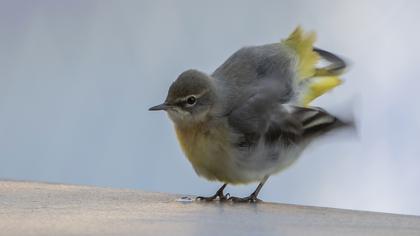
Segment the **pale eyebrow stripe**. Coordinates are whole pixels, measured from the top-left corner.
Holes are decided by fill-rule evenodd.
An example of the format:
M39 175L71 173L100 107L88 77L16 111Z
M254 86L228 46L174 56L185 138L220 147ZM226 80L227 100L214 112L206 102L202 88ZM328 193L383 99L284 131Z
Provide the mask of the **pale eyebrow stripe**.
M176 99L175 101L176 103L187 100L187 98L191 96L196 96L194 97L199 98L201 97L209 91L209 89L207 89L205 90L199 94L191 94L181 98Z

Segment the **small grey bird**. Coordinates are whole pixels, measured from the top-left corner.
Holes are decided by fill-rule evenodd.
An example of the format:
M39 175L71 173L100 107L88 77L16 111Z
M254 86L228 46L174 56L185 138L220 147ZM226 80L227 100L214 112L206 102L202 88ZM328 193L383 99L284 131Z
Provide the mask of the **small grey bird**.
M182 73L170 87L165 103L150 108L151 111L165 110L174 124L178 139L184 152L197 174L209 180L219 181L225 184L211 197L198 197L198 199L210 201L218 198L225 201L228 197L223 192L227 184L243 184L259 182L257 189L246 198L230 197L229 199L236 202L253 202L260 201L257 197L260 190L270 175L277 173L289 166L296 160L309 142L327 131L339 126L338 119L319 108L308 106L309 102L340 84L339 78L346 66L344 61L331 53L313 47L315 33L305 33L298 27L287 39L277 43L259 46L245 47L237 51L210 75L194 70L188 70ZM322 68L315 67L321 58L330 64Z

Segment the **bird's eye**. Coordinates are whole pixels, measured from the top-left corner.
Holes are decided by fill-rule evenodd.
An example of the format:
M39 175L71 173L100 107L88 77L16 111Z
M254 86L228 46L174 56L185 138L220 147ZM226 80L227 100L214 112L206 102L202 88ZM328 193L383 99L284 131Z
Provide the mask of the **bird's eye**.
M187 98L187 104L190 105L194 105L196 102L196 97L195 96L191 96Z

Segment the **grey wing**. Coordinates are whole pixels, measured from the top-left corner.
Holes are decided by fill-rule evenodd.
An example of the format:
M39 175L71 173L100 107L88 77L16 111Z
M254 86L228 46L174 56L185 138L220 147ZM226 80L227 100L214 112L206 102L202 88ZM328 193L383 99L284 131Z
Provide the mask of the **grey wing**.
M228 121L231 128L238 134L238 138L235 142L236 146L249 148L255 146L262 142L269 144L277 144L281 142L286 145L299 143L319 134L323 133L337 126L340 122L333 116L319 108L308 108L296 106L279 104L263 105L263 98L254 97L242 106L235 110L228 116Z
M211 75L215 78L218 89L223 90L219 93L223 96L221 99L227 101L224 105L224 109L225 113L229 113L233 109L251 97L259 93L269 93L272 99L281 103L286 103L293 99L297 93L296 90L295 77L297 76L295 70L295 59L289 49L279 43L242 48L236 52Z
M326 131L338 123L337 119L320 108L306 108L285 104L292 104L297 92L295 58L281 43L259 46L242 48L235 53L212 74L220 91L222 104L222 112L218 115L227 116L229 125L238 133L237 145L247 147L257 145L261 140L265 142L275 142L282 141L288 143L296 143L315 135ZM316 49L324 57L328 56L328 52Z

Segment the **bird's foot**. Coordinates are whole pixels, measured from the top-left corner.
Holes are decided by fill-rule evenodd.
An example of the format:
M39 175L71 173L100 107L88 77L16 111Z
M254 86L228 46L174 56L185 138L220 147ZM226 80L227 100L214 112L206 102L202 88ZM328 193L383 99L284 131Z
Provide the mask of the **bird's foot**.
M207 202L215 200L216 200L218 197L219 201L224 201L228 200L230 195L229 193L225 194L223 194L223 192L218 192L212 196L207 197L201 196L196 197L196 200L201 201L207 201Z
M262 200L258 199L256 194L251 194L250 196L241 198L239 197L229 197L228 201L229 200L233 201L231 202L244 203L253 203L262 202Z

